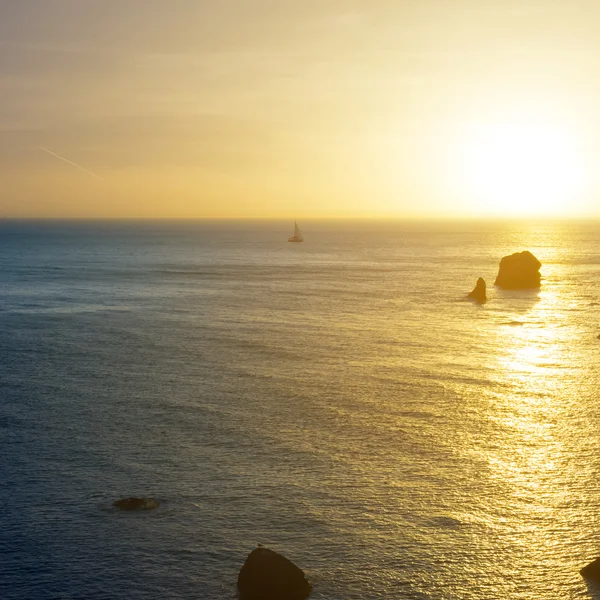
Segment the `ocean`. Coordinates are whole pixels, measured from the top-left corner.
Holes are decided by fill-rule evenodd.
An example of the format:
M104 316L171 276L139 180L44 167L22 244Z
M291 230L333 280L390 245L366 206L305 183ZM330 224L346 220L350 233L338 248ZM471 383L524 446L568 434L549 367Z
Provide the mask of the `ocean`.
M468 222L301 222L305 243L288 244L289 222L18 222L0 222L0 597L4 600L236 599L236 577L248 553L260 543L284 554L303 569L314 586L311 598L323 600L417 599L548 600L600 598L600 592L582 579L577 571L600 554L600 237L598 223ZM527 248L543 262L541 291L507 292L492 286L501 257ZM157 511L124 514L111 507L114 499L135 495L153 496L162 502ZM488 302L483 307L464 300L480 275L488 283Z

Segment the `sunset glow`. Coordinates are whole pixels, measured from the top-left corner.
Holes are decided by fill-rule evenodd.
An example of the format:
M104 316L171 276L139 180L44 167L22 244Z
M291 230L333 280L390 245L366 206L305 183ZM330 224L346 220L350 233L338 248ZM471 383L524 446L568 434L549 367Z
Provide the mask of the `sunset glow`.
M578 154L571 139L557 128L546 126L515 125L510 123L479 126L473 129L468 141L464 167L467 184L480 202L482 212L491 215L539 215L543 216L568 215L571 200L583 191L585 174L583 160Z
M216 5L195 0L151 0L107 1L32 0L3 2L0 13L0 135L0 215L5 217L148 218L438 218L495 216L599 216L600 170L600 98L596 61L600 48L600 37L590 24L600 22L600 4L586 0L569 3L540 0L519 2L359 1L344 5L332 2L302 4L259 0L253 3L231 0Z

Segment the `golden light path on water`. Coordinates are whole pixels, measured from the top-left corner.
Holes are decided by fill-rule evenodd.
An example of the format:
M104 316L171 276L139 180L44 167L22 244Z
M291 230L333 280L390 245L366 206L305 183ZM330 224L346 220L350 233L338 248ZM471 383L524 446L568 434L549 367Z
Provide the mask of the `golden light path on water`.
M445 598L514 598L533 600L569 598L600 598L600 593L578 575L581 568L600 554L600 518L598 457L600 450L596 386L598 380L595 293L597 256L578 256L579 240L564 239L560 225L536 228L518 227L502 244L516 250L528 248L543 262L540 291L502 291L492 285L501 253L493 247L485 274L488 284L488 303L478 309L458 303L456 310L431 307L426 327L418 314L413 324L404 312L392 325L397 345L416 338L435 350L425 355L409 349L380 360L380 372L395 370L401 378L409 370L419 371L426 380L443 380L444 393L428 405L403 406L404 410L432 412L432 422L420 421L414 438L420 449L409 468L414 474L412 496L388 500L401 515L414 510L430 516L432 531L415 527L412 541L444 554L445 568L417 587L426 597L433 586ZM432 281L431 288L454 289L450 274L445 281L442 261L438 277ZM407 411L395 424L402 431L415 432L415 421ZM408 467L404 461L396 473L396 494L405 484ZM406 538L407 524L402 517L397 520L399 539ZM472 276L471 264L464 270ZM398 459L405 460L404 448Z
M586 358L581 352L580 332L570 323L568 299L563 295L550 265L545 268L547 282L540 292L529 298L534 301L530 308L496 330L495 353L490 367L502 389L486 394L486 408L490 419L494 421L495 439L490 440L484 452L484 457L504 492L504 510L494 516L489 524L516 549L514 580L523 584L514 588L515 597L548 598L548 593L526 584L528 569L551 580L559 572L575 583L582 564L575 559L570 561L564 548L578 543L573 537L574 531L596 531L597 522L589 522L573 527L581 517L581 505L588 502L587 488L595 473L581 470L581 461L572 460L575 455L589 457L590 468L595 451L595 437L587 434L595 429L586 417L586 407L580 401L582 373L586 367Z

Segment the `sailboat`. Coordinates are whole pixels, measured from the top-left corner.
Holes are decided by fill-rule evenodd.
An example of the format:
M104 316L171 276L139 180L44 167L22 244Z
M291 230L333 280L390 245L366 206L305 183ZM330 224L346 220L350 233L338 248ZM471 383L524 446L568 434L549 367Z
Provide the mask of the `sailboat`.
M294 234L292 237L288 238L288 242L303 242L304 240L301 232L295 220L294 222Z

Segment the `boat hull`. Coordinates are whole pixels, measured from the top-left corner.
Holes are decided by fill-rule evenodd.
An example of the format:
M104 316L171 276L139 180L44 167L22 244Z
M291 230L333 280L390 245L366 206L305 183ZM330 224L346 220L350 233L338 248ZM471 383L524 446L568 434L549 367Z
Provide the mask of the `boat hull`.
M294 236L295 237L290 237L288 240L288 242L295 242L297 243L305 241L302 239L297 238Z

